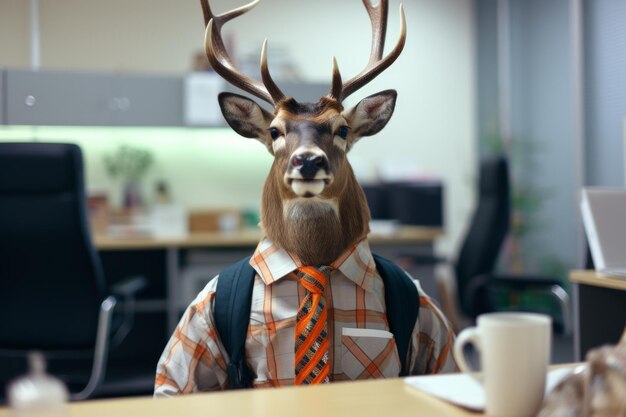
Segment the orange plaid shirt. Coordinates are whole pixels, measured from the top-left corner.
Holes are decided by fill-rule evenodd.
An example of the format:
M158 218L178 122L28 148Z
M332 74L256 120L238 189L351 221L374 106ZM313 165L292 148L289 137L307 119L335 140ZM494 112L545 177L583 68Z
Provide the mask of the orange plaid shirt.
M352 380L369 378L398 377L401 368L397 350L386 318L383 282L376 270L367 240L348 250L331 265L334 269L324 294L328 309L329 355L332 381ZM293 272L300 265L286 252L265 238L259 244L250 262L257 273L254 283L248 335L245 346L247 363L255 375L254 387L274 387L294 384L294 331L298 308L306 292ZM187 309L167 345L158 363L154 395L158 397L228 388L229 383L226 371L227 355L214 328L213 307L218 277L209 282ZM413 375L456 371L456 366L451 353L454 335L446 319L430 298L422 290L418 281L414 281L419 293L419 316L415 326L407 360Z

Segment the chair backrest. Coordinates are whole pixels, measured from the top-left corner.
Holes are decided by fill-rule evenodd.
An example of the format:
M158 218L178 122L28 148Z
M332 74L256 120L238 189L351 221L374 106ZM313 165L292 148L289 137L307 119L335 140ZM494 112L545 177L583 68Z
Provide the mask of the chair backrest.
M464 314L469 317L474 317L476 312L475 300L466 300L463 296L471 279L480 275L492 273L502 245L509 229L511 213L509 171L506 157L498 156L482 160L480 168L479 177L479 192L477 204L455 265L459 303Z
M25 143L0 143L0 349L82 349L94 346L99 306L105 295L103 274L100 260L92 245L88 225L82 154L78 146L69 144Z

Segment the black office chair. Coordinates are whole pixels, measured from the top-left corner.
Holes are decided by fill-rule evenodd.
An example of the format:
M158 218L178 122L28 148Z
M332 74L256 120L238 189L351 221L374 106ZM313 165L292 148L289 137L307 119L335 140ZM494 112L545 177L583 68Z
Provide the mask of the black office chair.
M558 278L533 276L513 276L495 275L494 270L502 246L508 232L511 218L510 185L508 163L504 155L482 160L479 175L479 193L476 207L455 264L438 264L435 274L441 298L442 309L458 331L474 320L479 314L508 308L517 309L532 309L534 306L523 306L516 303L521 293L531 291L549 294L556 302L561 314L556 320L564 333L569 333L571 326L569 297ZM508 306L503 306L497 299L497 294L506 294Z
M111 290L107 289L99 257L92 244L88 224L81 149L77 146L68 144L20 143L0 143L0 357L23 358L30 351L39 349L49 361L86 358L91 371L79 390L71 393L71 399L80 400L91 397L101 386L105 375L109 347L120 343L132 326L133 314L131 308L135 293L145 286L144 278L135 278L119 284ZM113 313L118 297L123 298L126 309L121 316ZM68 373L58 376L71 386L77 381ZM4 391L5 380L0 380L0 391ZM2 375L7 378L15 375Z

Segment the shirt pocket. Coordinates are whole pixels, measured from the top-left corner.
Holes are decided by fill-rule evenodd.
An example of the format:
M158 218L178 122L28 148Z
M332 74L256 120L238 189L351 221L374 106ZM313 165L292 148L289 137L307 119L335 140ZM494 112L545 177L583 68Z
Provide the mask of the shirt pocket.
M400 373L400 363L395 341L392 333L383 330L367 329L344 328L342 332L342 353L341 357L343 373L351 380L388 378L398 377Z

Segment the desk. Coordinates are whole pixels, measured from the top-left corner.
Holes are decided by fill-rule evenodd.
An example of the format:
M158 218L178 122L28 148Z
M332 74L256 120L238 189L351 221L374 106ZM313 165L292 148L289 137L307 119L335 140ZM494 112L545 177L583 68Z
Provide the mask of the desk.
M356 382L347 382L307 387L292 387L276 389L262 389L190 395L169 399L136 398L108 400L97 400L71 404L69 416L76 417L115 417L206 416L240 416L305 417L340 416L379 417L383 415L398 417L409 416L470 417L478 417L483 414L472 413L442 401L409 387L405 387L402 379L393 379ZM0 409L0 417L9 417L8 409Z
M179 320L180 314L179 310L181 265L180 252L183 249L203 248L208 249L245 249L239 258L252 254L254 248L263 235L259 229L232 233L194 233L182 238L169 238L165 239L145 237L111 237L98 235L94 236L94 244L99 251L127 251L150 250L164 250L166 255L165 265L166 271L166 295L165 299L167 314L167 332L171 333ZM425 245L432 249L432 244L435 239L443 234L443 230L439 228L412 226L400 226L391 234L372 234L368 237L371 246L388 247L400 245ZM151 305L159 305L154 301Z
M130 250L153 249L178 248L209 247L255 247L263 235L260 230L253 229L231 233L214 232L198 233L193 233L185 237L179 238L124 237L112 237L104 235L96 235L93 242L98 250ZM384 244L430 244L437 238L443 235L443 229L431 227L409 226L402 226L392 233L386 234L370 234L369 240L372 245Z
M570 271L569 279L573 284L574 314L574 343L575 361L583 360L589 349L605 344L614 344L618 342L626 325L626 279L611 278L595 271L583 270Z

